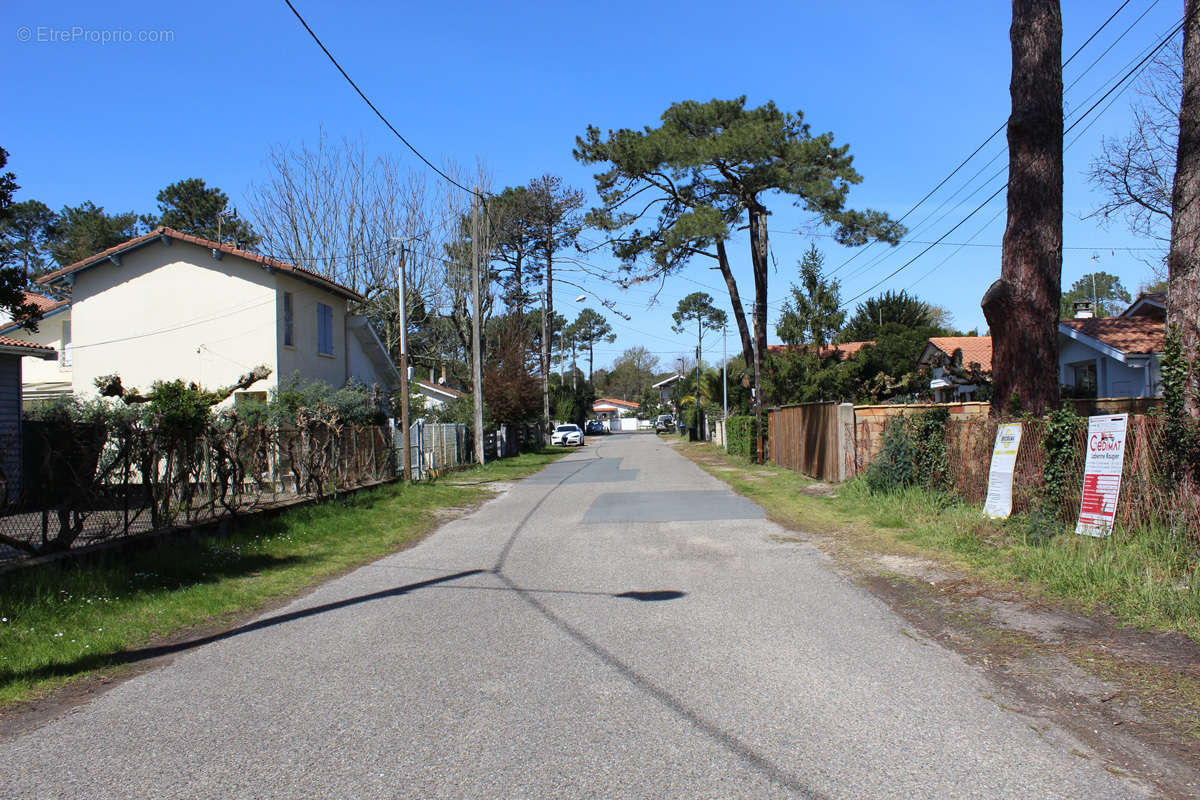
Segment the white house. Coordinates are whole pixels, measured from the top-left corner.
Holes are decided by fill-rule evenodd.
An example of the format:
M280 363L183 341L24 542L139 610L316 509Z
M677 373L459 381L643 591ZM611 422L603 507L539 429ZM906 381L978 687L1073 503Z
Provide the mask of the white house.
M48 346L0 335L0 507L17 500L21 489L22 447L21 433L22 399L21 393L23 361L27 359L56 360L58 353Z
M70 308L70 300L57 300L53 298L26 293L24 301L37 307L41 315L37 324L37 331L28 330L19 323L10 321L0 323L0 336L54 348L58 358L47 359L40 356L24 358L22 375L22 397L25 405L71 395L72 390L71 381L71 362L72 358Z
M125 386L147 390L155 380L184 379L208 388L225 387L259 364L271 368L271 376L239 394L265 399L268 391L296 374L303 380L322 380L337 388L354 379L390 392L400 385L400 375L366 319L349 313L350 304L363 299L357 293L308 270L234 247L165 228L159 228L40 278L38 283L70 289L69 324L63 331L61 368L68 367L72 392L83 397L96 396L95 379L117 373Z
M613 398L599 398L593 402L593 411L598 418L611 420L628 417L636 417L640 407L639 403Z

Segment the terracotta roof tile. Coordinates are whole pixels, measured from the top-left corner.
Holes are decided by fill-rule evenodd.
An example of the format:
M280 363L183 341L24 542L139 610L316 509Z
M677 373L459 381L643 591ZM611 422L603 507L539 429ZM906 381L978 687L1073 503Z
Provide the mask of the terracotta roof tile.
M1161 353L1164 347L1165 333L1165 322L1146 317L1135 316L1133 317L1116 317L1071 319L1061 320L1059 325L1073 329L1082 334L1128 354L1148 354Z
M623 406L629 408L640 408L640 403L611 398L597 398L594 402L594 407L600 404L606 404Z
M948 356L952 356L955 350L961 349L963 366L966 367L973 363L979 364L982 371L987 372L992 371L992 344L990 336L962 336L958 337L931 337L928 341Z
M40 313L44 314L58 309L69 304L70 300L57 300L53 298L30 293L24 293L24 303L35 305Z
M163 236L227 254L293 274L301 279L321 286L333 292L354 300L365 299L359 293L309 270L266 256L238 248L226 243L220 243L161 226L152 231L95 254L73 264L50 273L36 280L40 284L47 284L58 278L92 266L110 257L140 246Z
M57 353L57 350L53 347L13 338L5 336L0 336L0 346L7 347L25 349L32 351L36 353L40 352Z
M857 341L828 345L821 348L820 358L831 358L836 356L840 360L853 359L865 347L876 343L873 341ZM803 351L808 349L808 345L793 346L779 344L767 346L768 352L775 353L782 353L790 350Z

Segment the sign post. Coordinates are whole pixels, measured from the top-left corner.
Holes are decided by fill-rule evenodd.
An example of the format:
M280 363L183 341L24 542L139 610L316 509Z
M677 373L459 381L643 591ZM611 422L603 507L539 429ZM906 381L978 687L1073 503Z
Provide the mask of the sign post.
M1113 527L1122 474L1128 415L1124 414L1089 417L1081 507L1076 533L1099 537L1109 535Z
M998 426L989 472L988 489L983 515L993 518L1009 518L1012 508L1012 490L1015 465L1022 435L1022 423L1006 423Z

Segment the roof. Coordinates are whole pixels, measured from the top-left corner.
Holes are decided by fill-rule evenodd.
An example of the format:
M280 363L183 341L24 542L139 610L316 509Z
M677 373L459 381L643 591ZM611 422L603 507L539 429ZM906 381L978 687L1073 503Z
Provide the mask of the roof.
M73 264L50 273L38 279L37 283L44 285L54 283L65 277L115 258L125 253L155 242L168 239L189 243L212 251L235 256L269 269L278 270L291 276L349 299L359 301L364 299L362 295L321 275L274 258L238 248L230 244L217 242L181 232L171 228L160 226L152 231L95 254Z
M831 358L835 357L839 360L846 360L855 358L864 347L875 344L875 341L857 341L827 345L822 347L819 354L820 358ZM791 351L803 351L808 349L809 345L799 345L795 346L780 344L767 346L768 352L775 353L781 353Z
M598 398L594 401L593 408L595 411L600 404L607 404L615 406L621 406L632 409L640 408L640 403L611 398Z
M1145 292L1138 295L1130 306L1121 313L1121 317L1133 317L1144 316L1159 320L1165 320L1166 298L1166 292Z
M1126 354L1139 355L1155 354L1163 352L1165 337L1165 323L1160 320L1142 316L1069 319L1059 321L1059 331L1076 339L1075 333L1092 339Z
M465 396L465 393L444 384L436 384L428 381L416 380L412 381L415 385L428 391L444 394L451 398L457 398Z
M678 374L674 374L652 385L652 388L660 388L666 385L677 381L686 376Z
M55 311L70 304L70 300L57 300L51 297L29 293L24 293L23 299L25 304L33 305L37 308L38 312L44 315L52 311Z
M39 315L38 320L47 316L68 308L71 300L57 300L53 298L25 292L21 300L24 305L32 305L36 308ZM0 333L9 332L23 327L25 320L0 320Z
M35 357L49 360L58 358L58 351L52 347L0 335L0 354Z
M962 349L962 365L978 364L981 371L989 373L992 369L992 342L990 336L957 336L953 337L932 337L928 340L931 345L944 353L948 356L952 356L955 350Z

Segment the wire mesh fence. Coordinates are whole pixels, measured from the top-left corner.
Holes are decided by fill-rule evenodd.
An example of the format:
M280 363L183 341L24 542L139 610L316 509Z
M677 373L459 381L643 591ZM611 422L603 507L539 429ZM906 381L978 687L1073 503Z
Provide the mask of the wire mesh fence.
M1022 513L1041 507L1063 522L1074 522L1080 511L1086 447L1087 419L1081 417L1071 434L1073 441L1058 492L1047 492L1046 419L1000 420L988 418L951 419L946 426L947 457L952 487L965 502L982 504L986 498L990 463L997 426L1003 422L1022 421L1023 429L1013 480L1013 513ZM1171 475L1165 457L1167 428L1161 416L1131 415L1128 420L1121 486L1116 519L1123 527L1160 525L1186 534L1192 541L1200 542L1200 489L1191 475Z
M0 559L53 553L156 530L207 523L229 517L340 492L393 479L396 473L396 455L388 428L318 425L296 428L261 425L211 426L198 440L164 441L156 432L140 424L48 423L26 421L23 428L20 490L0 492ZM6 487L17 482L1 480Z

